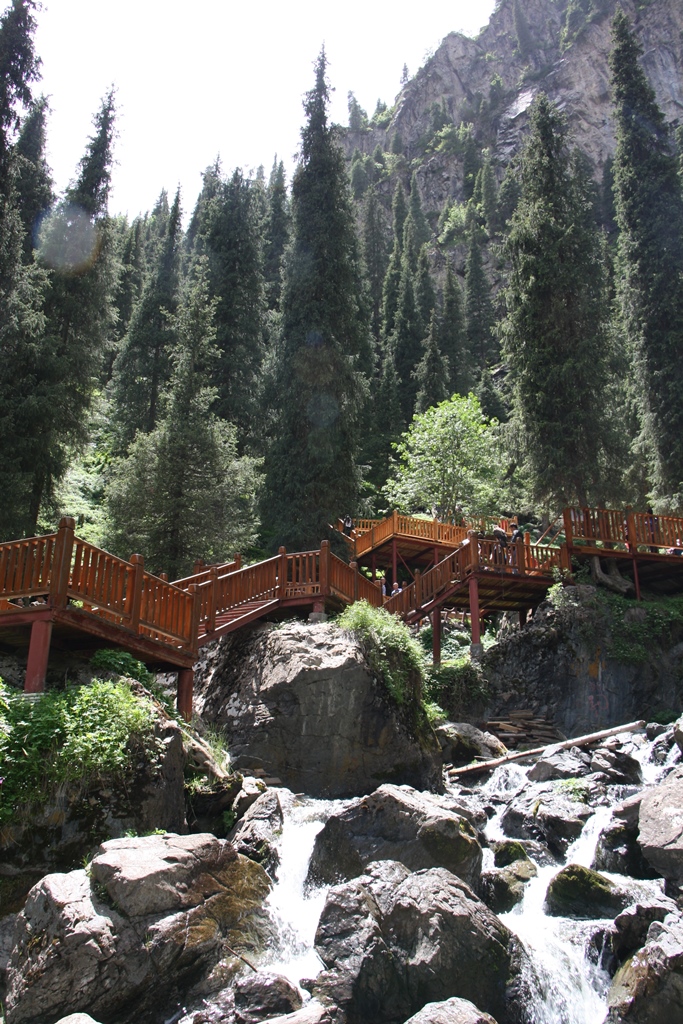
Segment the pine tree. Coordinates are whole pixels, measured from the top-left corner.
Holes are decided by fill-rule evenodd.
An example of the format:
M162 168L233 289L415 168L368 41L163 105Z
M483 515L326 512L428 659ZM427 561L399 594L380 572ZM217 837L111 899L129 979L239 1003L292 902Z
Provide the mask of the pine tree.
M127 457L115 464L108 496L110 531L107 543L125 557L132 549L143 553L152 571L167 571L172 579L186 575L196 557L211 561L225 560L236 550L244 550L254 543L257 524L255 509L258 480L257 464L249 458L237 458L236 428L219 420L210 410L216 394L209 384L217 355L213 319L218 303L209 296L205 258L195 262L196 281L191 282L176 315L169 318L170 330L176 340L173 355L173 369L166 399L164 416L150 433L138 433Z
M452 268L449 263L443 293L442 313L440 321L439 347L448 364L449 374L449 395L455 393L466 396L471 386L470 360L468 352L463 310L462 292Z
M412 222L414 234L414 243L417 252L422 246L430 240L431 236L431 231L428 223L423 211L421 197L416 172L413 172L411 179L408 212Z
M653 478L658 494L677 507L683 504L683 369L679 344L683 335L683 196L670 134L639 62L642 51L623 12L618 9L613 22L613 48L610 58L615 107L617 145L614 162L614 179L617 221L619 228L619 296L623 323L635 360L645 445L651 457Z
M360 480L356 459L358 447L358 423L366 393L366 379L372 373L373 355L360 270L353 209L343 154L335 140L335 131L328 121L329 88L326 78L327 60L323 49L315 65L315 85L305 99L306 122L302 132L301 161L292 182L292 241L286 256L282 302L282 329L277 352L277 390L279 397L274 436L266 460L266 494L263 506L269 532L276 542L299 549L317 547L339 514L356 513Z
M118 451L124 453L139 430L148 433L153 430L161 414L160 399L171 373L170 352L172 341L167 314L175 312L178 283L178 266L181 226L180 191L177 191L166 225L166 234L159 239L151 268L139 302L132 315L129 329L123 341L113 369L113 388L114 412Z
M267 202L268 206L265 225L264 238L263 272L265 288L266 305L268 309L279 309L283 258L290 232L290 218L284 164L275 158L267 190Z
M364 202L362 232L362 246L371 304L371 323L374 339L379 343L382 319L383 286L388 264L387 228L382 207L374 187L369 189Z
M118 316L114 330L115 347L114 358L122 341L129 329L133 313L141 296L144 284L145 270L143 243L143 220L137 216L131 225L125 227L125 232L120 244L120 271L114 301Z
M514 412L524 431L527 460L535 498L558 505L586 502L604 493L605 467L609 445L606 411L607 397L607 348L605 294L600 240L592 215L588 185L582 174L571 174L565 119L543 94L532 109L530 137L521 162L522 195L511 221L505 249L511 267L506 294L507 315L500 328L514 388Z
M378 488L382 488L390 473L392 463L393 445L397 443L405 426L400 404L399 385L392 349L389 347L386 351L372 401L372 420L373 426L367 449L367 455L370 466L370 481Z
M228 180L220 182L213 197L204 204L195 242L195 254L205 254L208 258L210 293L219 300L216 312L216 336L219 358L215 373L217 392L215 410L220 417L238 425L240 443L247 443L255 432L260 414L257 404L258 383L264 354L264 313L265 309L262 258L252 182L244 179L241 170L237 169Z
M399 383L399 396L404 425L413 417L417 388L414 372L422 356L422 341L423 333L421 319L415 300L413 278L408 261L404 260L399 290L399 297L394 329L390 342Z
M489 235L494 235L498 230L498 188L490 157L489 150L484 150L482 165L477 174L472 200L477 209L481 222L486 228Z
M436 312L432 310L428 336L423 343L424 349L424 354L415 371L416 381L418 385L415 407L416 414L423 413L426 409L443 401L448 397L448 366L442 355L438 345L439 326Z
M423 333L427 332L432 314L436 306L436 296L432 280L427 246L425 243L420 250L415 279L415 298Z
M16 163L16 184L19 210L25 234L24 243L24 255L27 263L32 259L41 219L49 210L53 201L53 191L51 174L45 158L47 100L42 96L31 108L21 128L14 152Z
M489 369L485 367L481 374L480 380L475 392L476 396L480 403L482 414L488 422L495 419L502 423L508 420L507 410L498 389L494 383L493 378Z
M494 321L490 284L483 266L478 228L471 226L465 278L466 290L466 332L468 349L473 363L481 369L493 361L494 351L494 341L491 333Z
M393 224L393 246L383 286L382 335L386 342L393 330L398 302L402 265L403 241L403 234L407 211L404 192L400 180L396 185L392 202Z

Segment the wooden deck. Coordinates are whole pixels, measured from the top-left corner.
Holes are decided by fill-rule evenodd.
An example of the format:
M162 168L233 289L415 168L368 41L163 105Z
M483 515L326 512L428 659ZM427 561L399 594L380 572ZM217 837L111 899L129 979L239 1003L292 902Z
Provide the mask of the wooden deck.
M316 551L287 553L283 547L275 557L244 568L239 558L212 567L197 563L193 575L171 583L146 571L141 555L122 560L74 536L74 520L66 516L54 534L0 544L0 648L28 651L25 690L35 693L44 689L50 646L86 655L105 645L124 649L154 668L178 670L178 707L187 718L191 715L193 666L202 645L258 619L288 616L303 611L333 611L361 599L392 612L412 624L430 616L434 625L434 659L440 659L441 610L453 608L470 611L473 644L479 643L481 617L489 611L518 610L522 620L538 605L555 579L571 577L572 561L595 557L617 561L621 574L632 577L638 598L643 586L665 593L683 589L683 519L618 510L566 508L547 534L548 544L532 544L527 533L524 542L504 545L487 535L495 526L509 527L508 521L484 521L468 528L395 514L383 520L360 520L347 542L374 577L387 560L396 580L399 558L413 580L398 594L384 601L378 579L368 579L355 560L348 564L332 553L327 540Z

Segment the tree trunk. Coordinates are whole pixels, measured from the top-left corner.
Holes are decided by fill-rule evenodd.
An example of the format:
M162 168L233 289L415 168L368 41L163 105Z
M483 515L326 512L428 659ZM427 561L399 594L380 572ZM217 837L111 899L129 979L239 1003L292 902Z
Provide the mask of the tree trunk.
M591 556L591 576L595 585L601 585L622 596L629 594L634 592L634 585L622 576L615 561L611 559L608 560L608 574L604 573L602 569L599 556Z

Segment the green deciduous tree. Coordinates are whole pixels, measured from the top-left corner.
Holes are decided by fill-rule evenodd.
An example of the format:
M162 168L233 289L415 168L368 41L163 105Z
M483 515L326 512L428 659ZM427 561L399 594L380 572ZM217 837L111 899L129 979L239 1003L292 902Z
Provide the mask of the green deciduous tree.
M609 459L607 315L601 245L593 217L589 186L583 173L571 170L565 120L543 94L532 109L530 137L521 162L521 200L510 222L505 252L511 266L506 293L507 314L501 326L502 341L513 381L515 414L524 428L526 454L535 498L561 506L578 501L583 504L605 494L606 470Z
M658 494L671 505L683 506L683 361L680 354L683 335L683 196L672 139L639 62L642 51L623 12L619 8L613 22L613 48L610 58L615 108L617 147L614 162L614 183L619 234L618 276L622 320L634 358L645 446L650 455L652 474Z
M328 119L329 87L326 78L327 61L323 50L315 64L315 85L305 99L306 122L302 131L301 159L292 183L292 242L286 254L282 303L282 326L276 354L276 391L278 398L273 439L266 458L266 494L263 506L267 529L275 541L297 549L317 547L338 515L357 510L360 477L357 465L358 424L374 363L349 184L343 157Z
M394 476L384 489L390 504L408 513L434 510L444 517L465 513L472 516L491 514L495 508L502 478L500 440L497 428L485 421L475 395L456 396L416 416L398 446L399 463Z
M210 561L227 560L235 550L245 550L254 543L257 525L255 508L259 466L253 459L237 456L236 429L210 412L216 391L210 386L211 372L218 357L213 320L218 300L210 300L205 257L195 264L196 280L190 284L175 316L169 316L169 327L176 340L173 355L173 370L166 399L164 416L150 433L138 433L126 458L116 462L107 499L110 523L108 545L126 557L132 550L142 553L152 571L167 571L172 580L188 573L196 557Z

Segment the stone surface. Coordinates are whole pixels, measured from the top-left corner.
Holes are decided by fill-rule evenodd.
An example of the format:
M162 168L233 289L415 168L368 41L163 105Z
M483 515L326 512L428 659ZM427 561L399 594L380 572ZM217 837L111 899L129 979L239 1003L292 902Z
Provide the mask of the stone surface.
M472 886L476 886L481 869L482 853L473 828L466 819L442 808L429 794L419 793L409 787L384 785L370 795L361 798L330 818L316 838L309 868L309 878L318 882L329 882L352 878L361 874L365 866L375 860L397 860L412 870L439 866L447 868Z
M628 825L621 819L611 822L599 835L593 862L591 866L594 870L620 873L638 879L650 879L658 876L643 855L638 842L638 826Z
M468 723L446 722L436 727L435 731L443 753L444 762L457 766L464 765L478 757L489 759L504 756L507 752L505 745L495 736L491 733L483 731Z
M261 767L293 790L314 796L337 797L368 794L383 782L407 783L422 789L442 789L441 750L432 729L411 700L399 706L372 672L358 640L330 623L309 625L293 621L276 628L265 624L252 630L241 630L205 647L195 675L195 710L207 721L222 728L236 769Z
M619 970L615 976L608 997L609 1013L605 1024L673 1024L681 1019L681 1009L683 1005L683 921L680 916L671 914L666 917L663 922L655 921L649 926L646 944L633 955Z
M495 1020L487 1013L482 1013L474 1004L467 1000L455 997L444 1001L428 1003L404 1024L496 1024Z
M624 752L606 747L600 747L593 752L590 763L590 771L595 773L600 772L611 784L630 785L636 785L642 783L642 772L639 762L634 758Z
M542 782L558 779L576 778L586 775L591 771L590 762L590 757L578 748L573 748L569 750L561 751L541 757L532 767L527 776L531 781Z
M580 865L570 864L555 875L548 886L545 902L546 912L553 916L568 916L589 919L600 917L612 917L627 906L630 901L629 894L600 874Z
M31 891L24 909L16 920L15 943L7 971L6 1024L42 1024L68 1012L87 1011L105 1019L135 1024L153 1010L156 1014L190 982L205 976L226 952L225 947L266 940L271 924L262 906L271 885L262 867L236 853L230 844L211 835L176 836L168 835L104 842L91 863L89 874L82 870L45 876Z
M523 859L511 863L501 870L485 872L481 875L480 888L481 896L491 910L498 914L507 913L523 899L525 885L529 880L537 875L537 868L529 859Z
M676 767L660 784L644 793L640 806L639 821L639 843L645 858L659 874L679 886L683 884L683 767Z
M60 1019L56 1024L99 1024L88 1013L74 1013Z
M235 985L234 1003L235 1007L235 1016L237 1024L257 1024L261 1021L280 1015L286 1015L302 1008L302 998L300 992L287 978L281 975L263 972L257 972L237 981Z
M501 818L501 823L504 833L511 838L536 840L546 844L555 855L563 855L572 841L579 837L586 821L592 813L591 806L576 796L585 792L569 785L571 780L564 781L529 784L511 800Z
M274 789L260 795L248 809L243 817L228 834L227 838L238 852L261 864L269 873L273 873L280 861L275 844L282 830L283 814L278 794Z
M683 716L675 722L673 729L673 738L679 749L683 753Z
M316 933L316 949L326 967L315 983L314 994L323 1001L328 999L347 1013L349 1020L381 1022L404 1020L430 1002L440 1002L456 995L469 1000L498 1019L507 1020L507 985L511 975L516 942L505 927L462 881L442 867L412 872L392 886L382 877L381 905L374 892L381 870L375 865L375 876L367 875L331 888Z

